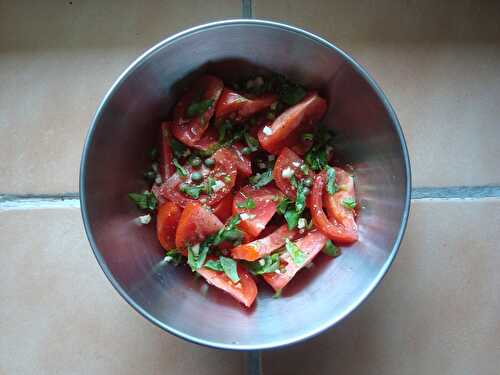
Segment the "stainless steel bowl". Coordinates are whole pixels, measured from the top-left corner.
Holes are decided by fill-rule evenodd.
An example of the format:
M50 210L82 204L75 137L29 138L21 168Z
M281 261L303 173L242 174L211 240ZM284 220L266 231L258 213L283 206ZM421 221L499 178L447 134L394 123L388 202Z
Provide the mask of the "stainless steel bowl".
M368 73L349 56L331 43L306 31L282 24L257 20L232 20L199 26L170 37L143 54L119 77L106 95L96 113L86 139L80 171L80 199L85 229L98 262L111 283L129 304L150 321L169 332L193 342L219 348L245 350L272 348L298 342L328 329L352 312L373 290L387 271L397 252L408 219L411 187L409 159L403 135L396 116L387 99ZM182 87L203 71L210 71L226 79L259 71L269 68L309 87L316 88L328 99L329 108L323 124L339 134L335 147L342 157L354 166L359 200L363 208L359 218L360 240L334 261L320 255L313 268L301 272L286 289L281 299L274 299L271 289L262 284L254 308L246 310L220 291L210 287L206 292L203 280L195 279L187 268L162 264L163 252L155 236L154 225L140 226L133 221L140 214L128 200L127 193L147 188L140 175L148 166L147 150L156 142L160 120L166 118Z

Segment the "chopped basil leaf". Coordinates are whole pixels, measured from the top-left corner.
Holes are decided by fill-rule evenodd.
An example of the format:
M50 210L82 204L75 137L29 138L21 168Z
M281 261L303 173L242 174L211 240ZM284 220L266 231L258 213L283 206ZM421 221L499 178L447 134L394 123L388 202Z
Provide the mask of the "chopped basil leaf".
M188 252L188 258L187 262L191 268L193 272L197 270L203 266L207 255L209 251L209 245L204 241L203 243L192 246L187 246Z
M284 215L287 210L287 209L291 202L288 198L283 198L278 205L277 204L276 210L279 214Z
M210 99L206 99L208 100L195 101L191 103L187 109L186 113L187 117L191 118L202 115L203 114L213 105L214 101L214 100Z
M326 152L325 148L321 146L322 147L313 146L306 154L304 158L305 161L311 169L317 171L323 169L327 164L327 159Z
M256 275L262 275L260 274L270 273L274 272L279 269L280 262L279 259L280 253L273 253L275 254L265 256L259 260L254 262L248 262L248 266L252 272Z
M223 272L223 269L221 264L219 260L217 260L209 259L204 265L204 267L215 271Z
M203 189L202 189L207 195L211 195L213 193L213 189L216 184L215 180L213 177L209 176L208 175L206 183L203 185Z
M296 189L297 189L299 184L298 183L297 179L296 179L295 175L292 175L290 178L290 182L292 186Z
M305 141L311 141L315 138L314 137L313 133L303 133L302 135L302 139Z
M299 214L303 212L305 208L306 193L305 186L302 182L298 183L297 189L297 192L295 206L297 213Z
M335 246L331 240L327 240L326 244L322 250L325 254L330 256L333 257L338 257L341 253L341 252L340 248Z
M178 266L182 261L182 254L176 250L170 250L166 252L166 257L165 255L164 261L168 262L174 265L174 266Z
M239 282L240 279L237 270L237 265L236 261L231 258L220 256L219 261L225 274L235 283Z
M250 149L251 152L257 151L258 150L260 145L258 140L252 136L246 131L244 131L243 134L243 136L247 145Z
M155 209L157 204L157 200L155 196L151 192L147 191L143 192L145 193L129 193L128 196L137 206L138 208L146 210L153 210Z
M262 188L263 187L267 185L271 182L273 181L273 177L272 170L267 170L266 172L252 176L249 179L250 184L256 189Z
M203 191L205 187L204 185L192 185L186 184L182 190L183 193L195 199L198 199L200 195L201 191Z
M338 190L335 181L336 178L335 169L330 166L327 166L327 184L326 189L329 195L332 195Z
M306 258L306 256L297 245L292 242L287 238L286 240L285 238L285 247L287 251L290 255L292 259L292 260L295 264L300 266L301 265L305 262Z
M354 198L350 197L348 198L347 198L342 201L342 205L347 208L352 209L354 209L356 206L356 202Z
M219 137L218 140L219 143L223 143L225 140L227 134L232 128L233 124L229 121L226 120L221 123L218 128L218 133Z
M173 153L176 158L182 158L186 150L187 149L185 145L173 138L170 141L171 146L172 150Z
M244 202L240 203L237 204L237 207L243 209L252 209L256 208L256 204L254 200L251 198L247 198Z
M284 215L285 219L286 220L288 225L288 229L291 230L297 227L299 218L300 215L293 209L289 208L285 213Z
M290 106L292 106L296 104L302 100L306 94L306 91L300 86L295 84L289 83L285 83L280 90L280 99L285 103Z
M216 235L209 237L214 245L218 245L225 240L234 241L233 239L236 235L236 233L240 232L242 238L243 233L235 227L240 223L241 219L239 213L230 219L227 225L219 230Z
M175 157L172 161L176 169L179 174L179 175L184 176L184 177L188 175L188 171L180 164L176 158Z

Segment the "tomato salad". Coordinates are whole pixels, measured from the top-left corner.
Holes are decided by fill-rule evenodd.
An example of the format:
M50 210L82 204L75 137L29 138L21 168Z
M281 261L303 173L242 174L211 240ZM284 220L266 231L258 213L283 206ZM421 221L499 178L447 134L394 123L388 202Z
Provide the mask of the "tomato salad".
M314 91L310 91L278 75L254 78L239 84L228 85L213 75L203 75L185 92L174 107L171 119L160 124L158 146L151 151L152 168L144 174L152 185L149 191L128 194L139 208L151 212L138 218L140 223L148 224L154 216L158 241L166 251L165 261L178 265L184 262L210 284L226 292L248 308L254 303L257 293L256 278L260 276L279 295L283 289L301 269L310 265L315 256L322 251L333 258L340 254L339 245L350 244L358 240L356 201L353 175L345 169L332 165L334 160L332 143L333 135L320 122L327 110L327 101Z

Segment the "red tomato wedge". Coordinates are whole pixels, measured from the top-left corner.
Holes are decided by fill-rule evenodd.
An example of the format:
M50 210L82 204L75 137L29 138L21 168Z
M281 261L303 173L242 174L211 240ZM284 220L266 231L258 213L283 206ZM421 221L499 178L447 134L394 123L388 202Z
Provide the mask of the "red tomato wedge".
M171 250L175 248L176 244L175 242L177 225L181 216L182 209L173 202L166 202L158 208L156 227L158 239L162 247L166 250Z
M225 118L231 118L237 120L242 120L268 108L272 104L277 101L278 96L273 94L268 94L252 99L247 98L233 91L224 88L216 107L215 114L216 119Z
M240 280L239 282L235 283L223 272L216 271L203 267L197 270L197 273L201 275L206 280L208 284L212 285L226 292L238 301L247 307L251 306L255 300L257 293L257 287L255 282L249 272L248 272L240 266L238 266L237 270Z
M291 170L298 181L307 176L311 177L313 176L313 172L309 170L307 175L300 169L304 162L297 154L287 147L284 147L278 157L273 170L273 176L277 187L286 195L295 201L296 195L296 189L292 186L290 177L283 177L288 175L285 173Z
M335 167L336 177L336 183L339 189L334 195L324 194L323 202L327 212L328 218L331 220L335 220L341 224L346 228L357 232L357 225L355 221L355 211L342 205L344 200L350 198L356 199L354 187L354 180L352 176L344 170L339 168Z
M175 167L172 162L173 157L172 155L171 142L172 136L170 133L171 122L163 122L161 125L160 151L159 155L160 159L160 171L163 181L166 181L175 171Z
M213 206L220 202L231 190L234 187L237 173L236 167L233 161L234 156L232 152L224 147L216 152L212 157L215 161L215 165L212 169L202 166L198 171L202 174L203 179L199 184L207 183L209 176L220 185L210 196L202 192L197 200L181 192L180 187L181 183L190 181L188 177L180 176L178 172L174 173L161 187L160 192L165 198L178 204L183 207L190 203L203 203L209 206ZM190 173L195 170L190 166L185 166L185 169Z
M178 140L188 145L192 144L201 139L207 128L210 120L214 113L216 104L219 98L223 88L223 83L219 78L209 75L205 75L200 78L191 89L184 94L174 108L174 119L172 127L172 133ZM203 102L210 103L204 111L199 113L204 107L201 105L195 113L190 113L190 108Z
M189 203L184 209L178 221L175 238L175 244L178 249L185 249L187 245L193 245L201 242L209 236L215 233L225 225L211 212L207 209L200 205L195 203Z
M232 216L232 210L233 196L232 194L228 194L214 207L213 212L222 222L226 222L226 220Z
M312 261L312 260L324 247L328 239L324 234L317 230L313 230L304 237L294 242L305 255L305 262L299 265L294 263L289 253L285 251L280 257L280 261L283 266L280 267L280 273L272 272L274 273L268 273L263 275L264 280L276 291L282 290L295 275L299 270Z
M259 189L255 189L251 186L247 185L240 190L235 196L233 202L233 214L240 214L241 220L239 227L254 237L257 237L274 215L276 211L276 207L282 196L281 192L273 186L267 186ZM247 204L255 205L255 208L243 208Z
M333 217L329 220L323 210L323 198L326 182L327 180L326 171L323 171L315 176L313 187L309 200L309 205L313 222L316 227L330 239L335 242L341 244L348 244L357 241L359 234L351 228L346 228Z
M199 150L206 151L217 144L218 140L218 135L217 130L213 127L209 127L203 135L202 138L197 141L196 141L188 145L194 148Z
M254 261L259 259L266 255L268 255L285 245L285 238L292 240L299 236L299 232L296 230L289 230L287 224L280 227L275 231L267 236L246 244L240 245L231 250L231 254L234 259L240 259L250 261Z
M237 143L231 146L231 150L234 156L234 162L236 166L239 175L244 177L248 177L252 175L252 165L250 159L244 155L242 151L244 147L241 143Z
M308 129L321 119L326 111L327 105L326 101L320 97L314 92L307 94L302 101L288 109L275 119L270 127L267 133L263 127L259 132L258 138L263 149L273 154L277 154L285 146L293 146L301 138L296 138L306 129Z

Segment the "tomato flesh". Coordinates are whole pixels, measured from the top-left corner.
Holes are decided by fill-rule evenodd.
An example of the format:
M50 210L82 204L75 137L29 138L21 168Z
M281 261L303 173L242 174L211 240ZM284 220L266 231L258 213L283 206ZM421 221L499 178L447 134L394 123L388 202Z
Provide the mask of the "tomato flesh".
M315 177L309 204L312 218L314 225L330 239L335 242L341 244L348 244L358 240L358 235L356 231L351 228L346 228L333 217L329 220L323 210L323 198L326 182L327 180L326 171L323 171L315 176Z
M355 211L343 205L343 200L350 198L356 199L354 187L354 180L352 176L344 170L339 168L335 167L336 175L336 185L341 189L332 195L328 194L324 194L323 202L326 209L328 218L331 220L335 220L341 224L346 228L351 230L357 233L357 225L355 219Z
M206 280L208 284L212 285L224 291L241 303L247 307L250 307L256 299L257 291L257 287L255 282L249 272L248 272L240 266L238 266L237 270L240 281L235 283L223 272L216 271L203 267L197 270L197 273L201 275Z
M192 245L200 243L209 236L215 233L225 225L210 211L197 203L189 203L184 209L179 219L175 237L175 244L178 249L185 249L188 245ZM187 252L182 252L187 256Z
M328 239L324 234L317 230L313 230L304 237L294 242L305 255L305 260L303 264L298 265L294 263L289 253L285 251L280 256L280 261L282 265L279 272L268 273L263 275L264 280L276 291L280 291L286 286L299 270L312 261L312 260L324 247Z
M177 104L174 109L174 120L172 126L172 133L178 140L188 145L200 140L207 129L210 120L214 113L217 101L219 98L223 88L223 83L219 78L209 75L203 75L192 88L183 95ZM194 103L207 100L211 100L212 104L208 109L201 114L190 117L188 114L190 106Z
M272 253L278 249L285 245L285 240L287 239L293 240L299 236L299 232L296 230L289 230L287 224L284 224L275 231L265 237L261 238L249 243L240 245L231 250L232 258L250 261L254 261Z
M233 91L226 89L224 89L217 104L215 112L216 119L225 118L230 118L237 121L242 120L266 109L278 99L277 95L272 94L268 94L252 99L247 98Z
M231 150L234 156L234 162L236 166L239 175L244 177L248 177L252 175L252 165L250 160L247 156L243 154L243 150L244 146L240 143L237 143L231 146Z
M274 215L275 214L277 205L282 195L280 191L274 187L270 186L266 186L259 189L255 189L251 186L247 185L240 190L235 196L233 202L233 214L240 214L241 220L239 227L254 237L257 237ZM242 206L249 202L253 202L255 204L255 208L243 208Z
M232 210L233 196L232 194L228 194L214 207L213 212L222 222L224 222L232 216Z
M194 171L202 173L203 179L200 183L206 183L209 177L223 185L211 194L201 193L198 199L193 198L181 192L180 187L181 183L185 182L190 183L189 177L183 177L177 172L172 175L161 187L160 192L165 198L178 204L184 208L189 203L202 203L209 206L213 206L220 202L231 190L234 187L237 173L236 167L233 161L233 154L230 150L223 148L214 153L212 157L215 162L214 168L210 169L203 165L197 170L190 166L184 166L189 175Z
M166 250L171 250L175 248L176 244L175 242L177 225L180 219L182 210L179 206L172 202L166 202L158 208L156 227L157 233L157 237L162 247Z
M296 190L291 181L291 177L286 177L285 171L292 171L293 176L298 180L300 180L305 177L314 175L312 171L308 171L306 175L300 167L305 163L297 154L287 147L284 147L278 157L273 170L273 175L276 185L285 195L294 200L296 197Z
M319 97L317 93L313 92L307 95L302 101L288 109L275 119L270 127L270 132L266 132L263 127L259 132L258 138L263 149L273 154L279 153L282 148L286 146L290 147L297 143L297 136L303 133L305 128L309 128L321 119L326 111L327 105L325 100Z
M171 122L163 122L161 125L160 151L159 155L160 159L160 163L159 165L160 171L163 181L166 181L175 171L175 167L172 162L173 156L172 154L171 143L172 136L170 132Z

